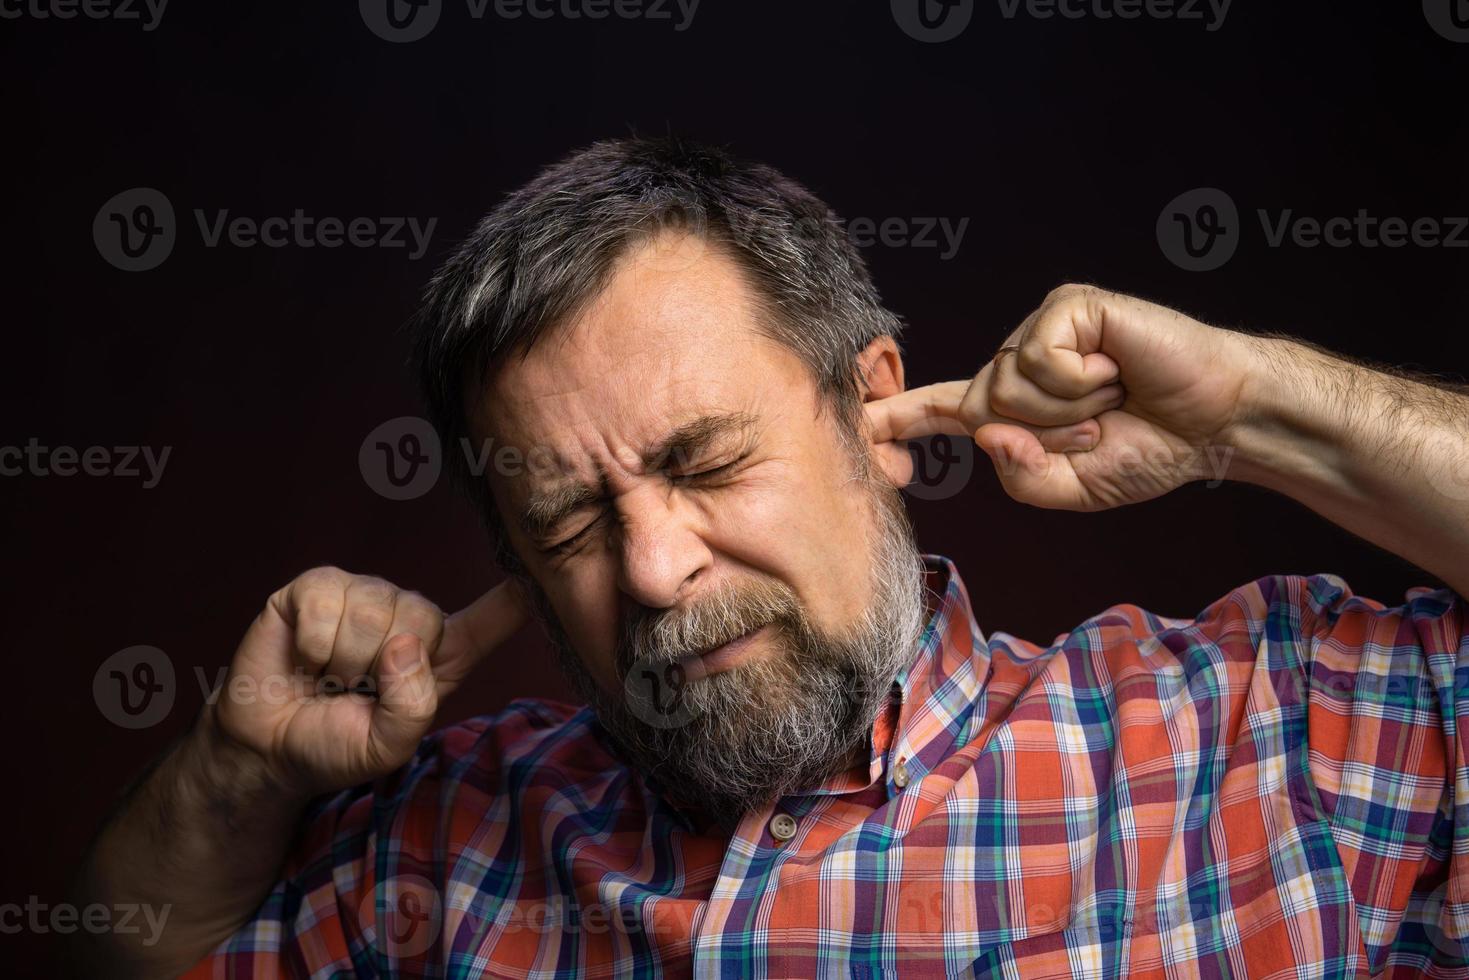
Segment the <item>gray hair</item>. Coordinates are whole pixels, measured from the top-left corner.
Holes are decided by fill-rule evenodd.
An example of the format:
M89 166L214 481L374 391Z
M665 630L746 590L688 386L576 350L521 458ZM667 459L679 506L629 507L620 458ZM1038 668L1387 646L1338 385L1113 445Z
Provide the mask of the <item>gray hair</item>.
M451 449L470 436L472 407L495 366L514 353L523 357L546 332L571 319L606 286L617 258L668 229L694 233L727 253L749 278L759 303L760 329L795 353L809 369L825 404L833 409L845 438L857 432L861 401L855 357L876 337L901 335L902 320L883 306L867 269L835 213L807 189L768 166L736 160L719 148L668 138L629 138L596 143L543 170L489 213L431 279L414 323L414 357L431 421L438 430L452 477L468 492L490 527L499 564L513 574L521 570L483 479L473 473L464 454Z

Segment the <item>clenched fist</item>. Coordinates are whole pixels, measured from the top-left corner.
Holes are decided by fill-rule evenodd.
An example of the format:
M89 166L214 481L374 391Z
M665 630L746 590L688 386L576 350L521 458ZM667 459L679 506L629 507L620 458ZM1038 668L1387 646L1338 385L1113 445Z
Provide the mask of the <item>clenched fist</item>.
M325 567L309 570L272 595L248 630L234 656L226 683L212 707L218 732L260 757L273 783L297 794L314 795L375 779L406 763L431 725L440 699L461 682L477 661L509 638L527 619L522 596L511 581L504 582L458 613L446 618L435 604L415 592L402 590L381 579Z
M1234 452L1235 430L1256 413L1260 399L1251 392L1265 383L1261 344L1245 334L1219 329L1146 301L1086 286L1058 287L1007 339L1000 353L971 379L929 385L865 404L875 443L884 444L941 433L968 435L989 455L1007 492L1016 500L1042 507L1091 511L1149 500L1197 478L1222 478Z

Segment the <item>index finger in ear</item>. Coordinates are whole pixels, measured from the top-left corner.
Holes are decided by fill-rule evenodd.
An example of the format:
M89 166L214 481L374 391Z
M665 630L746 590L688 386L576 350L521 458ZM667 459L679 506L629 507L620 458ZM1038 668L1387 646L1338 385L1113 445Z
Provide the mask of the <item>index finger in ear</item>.
M506 579L445 621L443 638L439 646L439 659L460 659L477 660L500 646L530 620L526 597L515 579Z
M919 387L885 398L865 403L864 409L873 427L872 439L876 443L923 438L935 434L970 435L970 430L958 419L958 410L971 381L950 381Z

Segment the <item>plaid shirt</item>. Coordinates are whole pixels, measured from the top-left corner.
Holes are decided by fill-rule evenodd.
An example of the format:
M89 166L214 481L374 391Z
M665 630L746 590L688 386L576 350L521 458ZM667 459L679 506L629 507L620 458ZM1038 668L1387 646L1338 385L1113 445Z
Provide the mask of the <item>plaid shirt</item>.
M1115 605L1044 646L976 626L964 586L948 560L927 558L931 616L915 657L874 728L870 764L744 817L730 837L673 808L608 750L589 710L527 700L428 737L414 760L392 778L336 796L312 809L301 842L255 917L188 975L192 977L360 976L499 977L703 976L858 977L952 974L1016 977L1221 975L1327 977L1373 974L1469 976L1469 745L1456 720L1469 713L1469 623L1464 600L1447 590L1414 589L1394 608L1355 595L1334 575L1271 576L1240 586L1190 619L1164 618L1133 605Z

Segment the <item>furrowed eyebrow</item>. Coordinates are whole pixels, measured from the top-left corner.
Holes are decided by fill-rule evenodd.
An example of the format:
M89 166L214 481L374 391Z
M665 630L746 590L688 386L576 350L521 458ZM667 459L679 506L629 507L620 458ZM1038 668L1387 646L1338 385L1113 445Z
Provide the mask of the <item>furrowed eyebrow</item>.
M732 435L748 438L754 430L757 420L747 413L733 412L721 414L701 416L679 427L643 457L650 468L664 468L672 462L684 464L708 449L716 440Z
M683 465L709 448L716 440L735 434L747 439L758 421L746 412L733 412L700 416L680 426L643 455L646 469L663 469L672 461ZM524 508L520 520L521 527L528 535L540 539L547 538L568 515L603 496L601 487L583 483L567 483L532 494Z
M533 495L525 507L520 520L521 528L533 538L544 539L569 515L587 504L595 501L600 495L597 489L585 484L565 484Z

